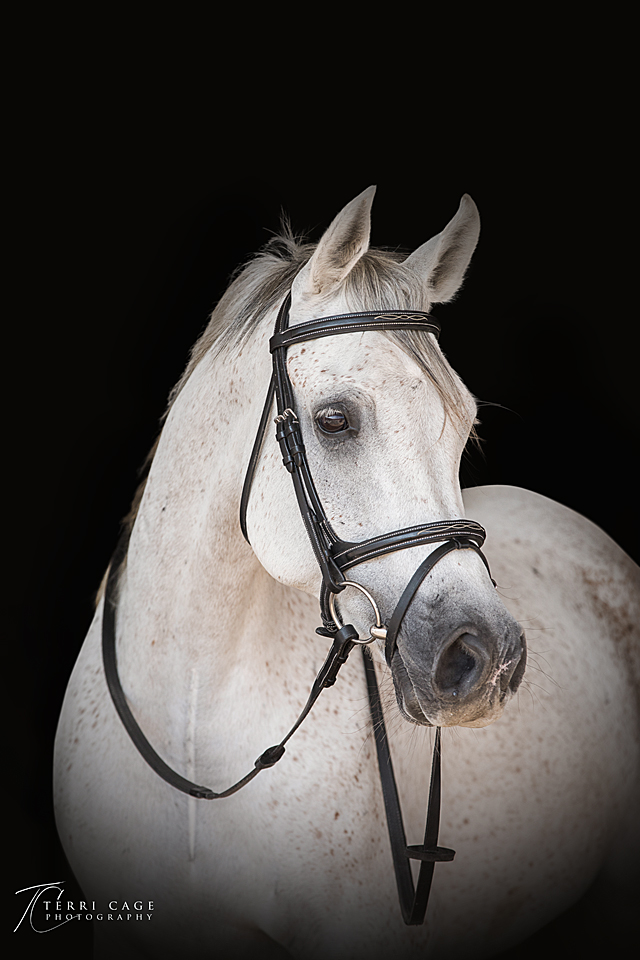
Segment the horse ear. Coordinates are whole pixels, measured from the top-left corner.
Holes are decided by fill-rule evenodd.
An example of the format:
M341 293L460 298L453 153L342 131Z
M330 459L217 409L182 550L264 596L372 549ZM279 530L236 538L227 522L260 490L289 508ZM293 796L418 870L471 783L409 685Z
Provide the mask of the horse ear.
M466 194L462 197L458 211L443 231L428 241L411 254L403 263L423 278L427 284L430 302L439 303L451 300L460 287L478 240L480 229L480 220L477 208L470 195Z
M370 186L344 207L332 222L322 237L311 259L296 277L292 287L292 298L296 299L329 294L342 282L369 247L370 229L370 211L376 187Z

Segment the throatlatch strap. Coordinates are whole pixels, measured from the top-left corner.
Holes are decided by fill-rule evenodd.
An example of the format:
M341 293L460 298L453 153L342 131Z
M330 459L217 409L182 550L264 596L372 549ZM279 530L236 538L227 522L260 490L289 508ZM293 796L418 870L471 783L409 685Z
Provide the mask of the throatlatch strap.
M266 399L263 409L259 426L245 476L241 498L240 511L240 525L244 539L250 543L246 527L246 514L253 478L262 447L274 399L275 386L273 377L270 381Z
M246 514L252 483L265 435L275 394L276 384L275 374L272 370L268 391L244 480L240 506L240 525L245 540L250 543L246 527ZM276 331L280 331L287 322L291 300L291 293L289 293L281 305L276 321Z

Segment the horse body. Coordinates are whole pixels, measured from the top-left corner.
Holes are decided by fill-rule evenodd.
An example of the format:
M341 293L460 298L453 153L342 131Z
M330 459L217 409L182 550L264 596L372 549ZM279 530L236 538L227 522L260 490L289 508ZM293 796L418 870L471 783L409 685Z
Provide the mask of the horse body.
M68 687L56 742L56 807L61 840L86 895L95 900L154 900L153 921L127 925L132 950L181 957L189 948L231 956L362 957L487 956L522 939L576 900L602 868L624 881L631 871L631 805L638 794L637 687L640 672L631 644L640 611L632 608L638 568L591 522L537 494L502 486L459 492L457 466L475 408L460 384L460 418L447 414L438 393L406 351L379 333L354 333L291 349L288 368L301 403L301 419L320 494L348 540L423 521L465 516L484 524L495 591L477 554L460 550L444 558L420 590L410 626L422 631L440 674L445 649L459 666L458 637L512 636L516 621L528 631L529 663L523 685L501 683L500 674L514 669L485 641L492 666L477 696L459 685L461 705L423 683L412 640L398 641L407 676L393 679L379 650L374 651L409 842L418 844L424 825L433 721L457 729L443 730L443 800L441 842L457 849L455 862L437 866L426 924L407 928L400 917L360 655L355 650L332 689L325 691L275 767L226 800L204 801L185 796L163 782L141 758L117 716L106 685L101 654L101 601ZM328 640L316 636L319 577L277 450L265 441L247 515L252 550L242 538L238 522L239 495L261 409L256 384L267 384L270 373L267 345L275 310L269 310L251 336L226 351L208 350L193 367L170 409L144 490L120 581L117 621L117 664L126 696L143 731L168 763L189 778L219 791L239 779L268 745L278 742L298 714L327 651ZM375 592L386 615L431 544L380 558L359 567L357 579ZM314 276L308 269L294 285L295 322L349 309L341 275L311 294ZM354 421L354 396L360 399L355 443L347 445L313 432L319 409L345 410ZM124 935L117 923L97 925L98 948L122 950ZM367 606L346 593L339 606L344 619L366 627ZM336 243L334 228L318 251L326 257ZM419 265L433 259L433 241L418 253ZM351 246L342 273L361 256ZM315 272L336 269L315 255Z

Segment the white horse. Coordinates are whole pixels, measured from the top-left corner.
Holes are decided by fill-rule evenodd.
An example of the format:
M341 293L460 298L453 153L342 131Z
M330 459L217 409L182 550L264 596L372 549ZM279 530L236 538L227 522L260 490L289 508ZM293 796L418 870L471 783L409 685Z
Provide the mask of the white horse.
M638 569L611 539L584 517L538 494L505 485L459 490L459 459L473 426L476 405L430 333L368 331L308 341L289 347L287 365L316 488L335 531L353 542L424 522L468 518L483 524L494 587L477 552L459 549L445 556L424 580L404 622L391 671L378 644L372 644L409 844L421 842L435 724L443 729L443 790L440 842L457 850L454 862L437 864L425 924L405 926L398 903L361 657L352 654L333 687L324 692L277 764L227 799L194 799L169 786L141 757L116 713L105 679L101 650L102 598L70 681L57 733L55 787L58 827L64 848L87 898L95 902L154 901L152 920L95 923L99 956L364 958L485 957L521 941L575 902L598 875L615 891L629 882L640 851L637 822L640 770L638 751ZM226 291L171 398L168 414L132 517L128 554L120 575L117 611L117 665L128 704L149 741L168 764L185 777L220 792L244 775L264 748L279 741L298 715L330 643L317 634L320 575L277 444L265 438L246 511L250 547L239 529L239 500L272 367L268 344L278 308L291 289L291 324L364 309L423 310L452 298L460 286L479 234L478 210L466 195L450 225L407 258L369 248L371 187L344 208L315 247L281 237L247 265ZM366 586L387 619L414 570L436 545L425 544L366 561L352 578ZM338 595L338 614L366 636L372 609L357 590ZM524 645L519 624L527 630L528 662L523 682Z

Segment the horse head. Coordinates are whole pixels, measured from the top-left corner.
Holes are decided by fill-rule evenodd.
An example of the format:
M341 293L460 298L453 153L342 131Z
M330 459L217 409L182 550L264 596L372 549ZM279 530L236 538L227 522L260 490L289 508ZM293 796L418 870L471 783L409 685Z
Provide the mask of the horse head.
M458 476L461 455L472 430L477 409L473 397L449 365L432 333L412 330L362 330L293 344L288 348L286 366L315 487L333 531L343 541L358 542L417 525L465 518ZM406 718L417 724L483 726L495 720L523 678L526 656L524 632L502 603L480 555L474 550L456 549L444 556L423 580L404 616L390 662L399 707ZM451 300L459 289L479 236L479 216L471 197L463 196L458 212L444 230L403 260L369 248L370 212L375 188L368 188L338 214L295 279L291 288L290 327L320 318L367 310L430 311L432 305ZM247 530L253 550L265 569L277 580L319 597L319 571L288 475L273 444L264 444L247 509ZM423 543L360 562L353 578L373 596L386 624L416 569L439 544ZM372 618L370 602L360 590L343 589L334 605L342 621L352 623L361 635L368 636Z

